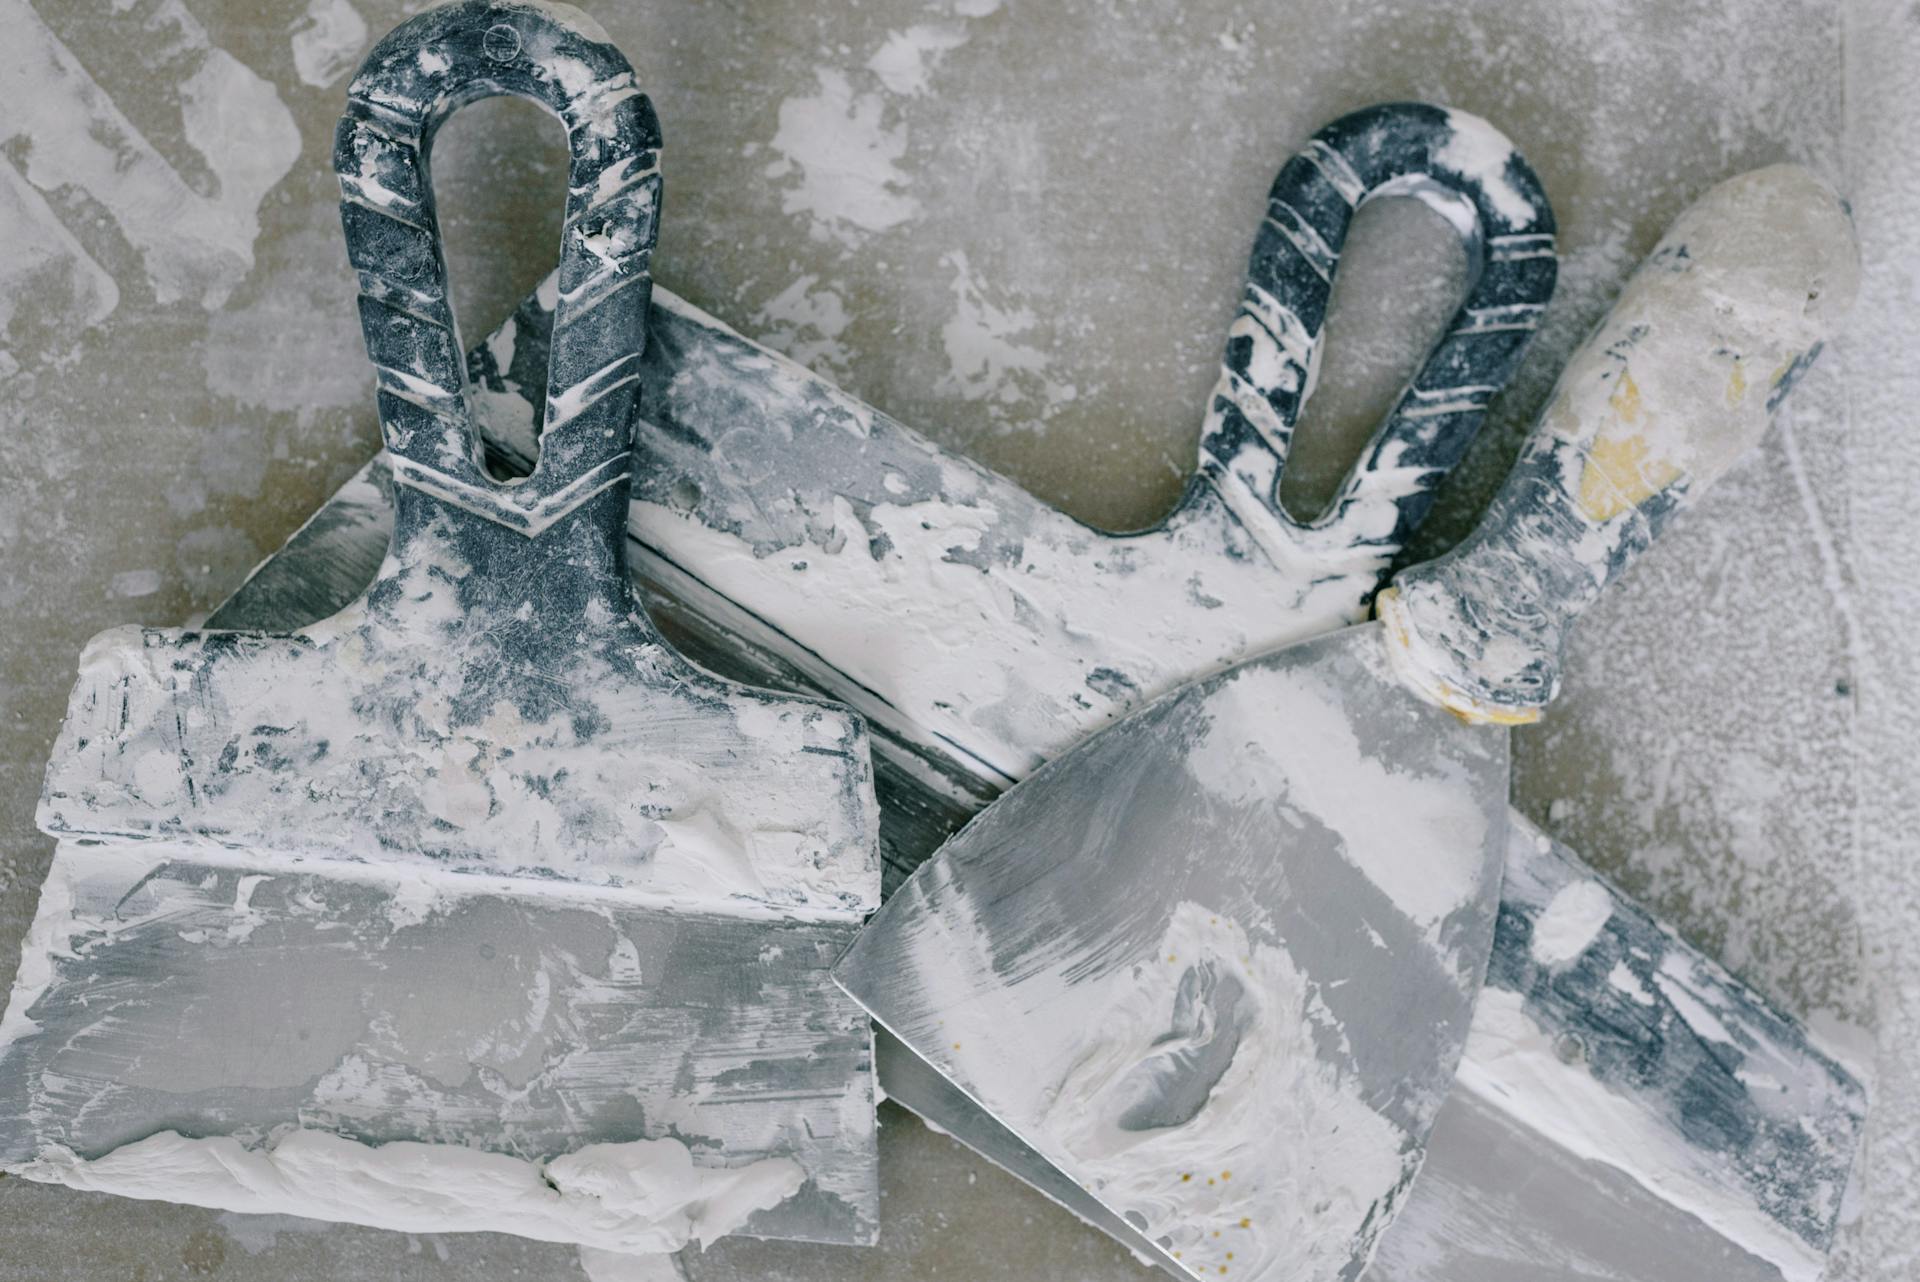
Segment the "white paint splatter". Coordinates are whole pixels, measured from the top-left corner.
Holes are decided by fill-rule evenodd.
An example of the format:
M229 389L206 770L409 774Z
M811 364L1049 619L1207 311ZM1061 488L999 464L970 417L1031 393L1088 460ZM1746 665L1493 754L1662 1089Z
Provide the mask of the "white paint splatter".
M63 330L86 329L103 322L119 304L119 290L111 277L66 229L44 199L9 162L0 159L0 223L7 231L0 239L0 335L4 335L24 300L31 300L33 322Z
M1664 959L1659 973L1654 976L1655 985L1692 1032L1702 1040L1732 1045L1739 1044L1709 1004L1710 999L1698 976L1695 960L1676 949Z
M159 572L152 569L141 569L119 573L113 576L109 588L110 594L116 597L135 598L150 595L160 590L163 580Z
M1612 899L1606 888L1596 881L1583 880L1570 883L1559 890L1535 922L1530 947L1532 958L1542 965L1555 966L1573 960L1592 945L1612 915Z
M891 32L886 40L867 62L867 68L876 74L891 93L903 96L918 96L927 90L931 73L945 53L966 43L968 35L965 25L958 23L916 24L904 30Z
M1608 984L1616 990L1625 994L1637 1003L1651 1006L1657 1000L1623 959L1616 962L1608 976Z
M1049 410L1078 398L1076 385L1049 376L1050 356L1039 348L1015 339L1037 325L1036 313L1025 307L1002 307L989 300L980 282L974 277L966 252L957 250L943 259L955 272L951 287L955 298L954 310L942 329L942 340L950 369L936 389L971 401L1003 406L1024 405L1036 390Z
M292 54L300 79L310 86L327 87L353 68L367 42L368 29L362 17L348 0L311 0L304 17L295 24L291 39Z
M108 211L143 260L155 299L164 304L187 298L217 309L252 268L261 198L290 170L302 147L297 125L270 83L209 42L205 31L183 10L168 13L183 60L204 49L193 72L180 87L184 137L206 160L214 181L214 194L204 195L184 180L122 112L30 7L8 2L7 39L0 42L0 91L9 107L0 129L0 144L26 145L25 179L45 192L68 186L83 190Z
M812 96L790 98L781 104L772 148L782 157L765 167L767 178L794 180L782 194L782 212L809 216L813 238L838 241L851 249L871 234L887 230L918 216L920 204L907 190L911 176L899 165L907 150L908 135L905 123L884 124L885 99L878 93L857 93L844 71L821 67L815 71L820 91Z
M1448 112L1453 132L1447 143L1434 154L1433 160L1479 182L1499 216L1515 226L1527 224L1533 216L1534 204L1509 180L1507 166L1513 154L1510 142L1483 119L1463 112Z
M578 1255L580 1266L591 1282L680 1282L686 1276L671 1254L625 1254L584 1246L579 1248Z
M754 315L755 323L763 327L762 342L817 372L844 371L852 360L851 350L839 340L851 320L841 294L830 288L815 288L820 278L811 273L799 277L760 307Z

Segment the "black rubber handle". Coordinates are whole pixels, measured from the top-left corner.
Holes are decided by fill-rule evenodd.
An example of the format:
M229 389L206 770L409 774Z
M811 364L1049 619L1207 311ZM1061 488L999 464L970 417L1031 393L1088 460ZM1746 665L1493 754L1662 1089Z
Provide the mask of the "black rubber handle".
M627 61L588 18L564 6L469 1L432 9L400 25L374 48L353 82L334 146L348 249L360 280L360 312L368 351L378 373L380 417L396 483L445 505L533 537L611 488L624 492L630 479L632 419L645 334L660 194L658 123ZM464 356L450 303L430 175L431 144L439 125L461 105L494 95L524 96L551 109L566 126L571 161L540 457L530 477L496 482L486 472L469 400ZM617 525L606 536L624 541L625 501L601 505Z
M1258 536L1321 553L1390 560L1425 516L1437 487L1478 431L1490 399L1510 381L1555 287L1554 217L1538 179L1503 134L1478 117L1423 103L1390 103L1362 109L1326 125L1282 170L1272 187L1202 435L1201 470ZM1368 199L1393 195L1417 196L1457 228L1467 252L1470 282L1463 304L1323 515L1306 525L1291 520L1280 503L1280 479L1296 422L1312 385L1334 273L1354 214Z

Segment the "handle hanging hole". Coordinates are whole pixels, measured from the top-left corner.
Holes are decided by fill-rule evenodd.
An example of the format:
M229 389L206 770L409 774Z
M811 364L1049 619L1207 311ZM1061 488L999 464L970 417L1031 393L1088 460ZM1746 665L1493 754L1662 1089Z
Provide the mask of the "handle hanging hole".
M544 341L517 342L507 335L483 343L480 339L498 333L517 307L554 269L567 196L568 156L566 134L559 120L537 103L513 96L493 96L461 108L441 127L433 143L432 177L451 304L465 342L479 345L468 361L471 401L489 476L502 482L530 474L538 459L547 361ZM493 57L495 31L519 40L510 27L498 26L487 34L487 53Z
M1356 213L1340 257L1321 339L1317 379L1300 415L1281 482L1281 505L1294 520L1308 524L1326 510L1374 431L1391 410L1467 294L1469 263L1458 231L1418 197L1395 195L1370 199Z

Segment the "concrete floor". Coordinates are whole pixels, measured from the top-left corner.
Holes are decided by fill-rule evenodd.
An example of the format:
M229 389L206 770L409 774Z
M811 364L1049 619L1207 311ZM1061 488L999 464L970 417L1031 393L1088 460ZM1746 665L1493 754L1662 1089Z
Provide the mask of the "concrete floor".
M1884 166L1916 104L1895 85L1913 64L1920 21L1892 3L1540 0L1349 5L869 0L858 6L663 1L593 7L639 69L669 139L659 278L675 291L1096 524L1137 526L1167 507L1190 468L1200 412L1266 185L1280 162L1325 119L1381 98L1426 98L1489 116L1540 170L1562 224L1562 288L1535 354L1430 526L1424 552L1458 537L1497 479L1562 358L1674 213L1715 180L1772 159L1800 159L1854 191L1871 262L1868 334L1818 367L1774 436L1600 609L1577 639L1564 704L1516 744L1518 804L1870 1070L1875 991L1895 1045L1912 1043L1917 997L1901 931L1917 897L1906 854L1913 605L1898 548L1920 455L1896 433L1915 389L1891 376L1912 329L1911 182ZM414 7L368 0L143 0L113 12L48 0L0 3L0 419L10 462L0 486L0 980L8 979L52 844L32 830L32 800L82 641L114 622L182 623L208 611L376 447L371 389L337 223L329 145L347 74L369 42ZM106 1199L0 1178L0 1278L577 1278L573 1250L493 1236L423 1238ZM885 1242L869 1253L733 1242L683 1261L697 1278L1143 1277L1126 1255L898 1110L884 1111ZM484 333L545 270L556 239L563 160L557 128L529 108L494 101L462 113L437 147L438 181L466 332ZM1330 355L1289 498L1324 496L1459 272L1423 211L1385 206L1369 216L1337 296ZM1836 1277L1912 1277L1916 1076L1889 1054L1870 1168L1887 1176L1860 1204ZM596 1262L593 1277L666 1278L670 1265ZM1859 851L1872 855L1867 909L1855 899Z

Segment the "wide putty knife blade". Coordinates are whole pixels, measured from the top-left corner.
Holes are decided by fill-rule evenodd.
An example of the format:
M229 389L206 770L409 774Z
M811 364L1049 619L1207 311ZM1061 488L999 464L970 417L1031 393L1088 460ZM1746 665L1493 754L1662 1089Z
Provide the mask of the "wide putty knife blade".
M393 542L369 589L340 612L291 634L120 629L91 643L47 776L40 823L62 839L0 1039L0 1160L12 1170L89 1189L426 1231L501 1230L619 1250L663 1250L733 1232L845 1242L871 1241L878 1214L871 1031L825 969L878 899L877 813L864 723L837 704L740 686L697 669L662 642L632 598L625 553L633 418L659 197L658 127L625 59L587 19L561 6L470 0L415 17L378 44L354 83L336 144L343 212L393 475ZM503 92L541 102L569 126L570 186L540 459L527 478L501 484L483 469L438 243L425 157L438 124L462 103Z

